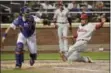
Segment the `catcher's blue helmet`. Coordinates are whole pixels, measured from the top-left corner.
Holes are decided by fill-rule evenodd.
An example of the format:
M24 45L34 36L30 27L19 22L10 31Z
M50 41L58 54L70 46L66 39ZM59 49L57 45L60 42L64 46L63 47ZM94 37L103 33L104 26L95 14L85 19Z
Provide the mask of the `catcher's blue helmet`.
M23 6L25 7L22 7L20 13L25 14L25 13L29 13L30 11L30 10L27 6Z

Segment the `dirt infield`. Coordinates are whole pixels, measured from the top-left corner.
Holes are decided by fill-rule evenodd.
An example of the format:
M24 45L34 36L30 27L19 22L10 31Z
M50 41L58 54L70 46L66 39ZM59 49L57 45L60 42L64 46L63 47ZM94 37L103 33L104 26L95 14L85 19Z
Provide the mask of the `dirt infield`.
M32 68L29 64L28 61L25 61L25 62L22 67L23 70L31 70L36 72L45 73L109 73L109 61L107 60L97 60L93 63L89 63L77 62L70 63L61 61L62 60L37 60L34 66ZM1 70L14 69L15 65L14 61L1 61Z

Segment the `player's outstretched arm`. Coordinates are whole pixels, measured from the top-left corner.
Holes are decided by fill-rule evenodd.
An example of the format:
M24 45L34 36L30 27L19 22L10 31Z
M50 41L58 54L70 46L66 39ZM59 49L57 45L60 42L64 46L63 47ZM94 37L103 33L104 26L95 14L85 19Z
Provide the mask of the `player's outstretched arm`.
M106 21L106 18L105 17L101 17L101 22L98 24L96 24L96 29L100 29Z
M56 29L57 27L56 20L58 19L54 18L53 17L53 22Z
M76 39L78 37L77 32L73 35L67 36L68 37L64 36L63 35L62 39Z
M101 23L105 23L106 22L106 18L104 17L101 18Z
M11 28L9 27L8 27L2 37L2 43L3 43L7 35L7 34Z
M71 35L72 36L66 36L68 37L63 36L62 39L71 39L75 37Z
M44 20L36 16L32 16L34 17L34 21L37 23L42 23L43 21Z
M3 45L8 33L10 30L11 29L13 28L9 27L8 27L4 33L2 37L1 44L2 47L0 48L3 48Z

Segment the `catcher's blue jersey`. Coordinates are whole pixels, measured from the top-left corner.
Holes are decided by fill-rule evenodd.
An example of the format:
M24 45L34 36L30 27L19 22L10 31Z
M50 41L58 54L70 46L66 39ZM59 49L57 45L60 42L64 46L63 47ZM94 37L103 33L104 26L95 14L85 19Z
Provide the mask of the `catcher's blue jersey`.
M28 18L31 20L23 20L23 18L24 17L20 16L16 19L13 21L13 24L18 27L20 27L20 30L23 35L27 38L29 37L34 33L35 29L35 23L34 18L31 14Z

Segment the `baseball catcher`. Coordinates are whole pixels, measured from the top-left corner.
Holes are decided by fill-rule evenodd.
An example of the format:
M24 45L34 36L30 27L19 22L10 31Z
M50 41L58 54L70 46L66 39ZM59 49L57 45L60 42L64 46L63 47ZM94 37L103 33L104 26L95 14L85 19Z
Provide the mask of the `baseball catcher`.
M24 9L24 6L21 10L21 14L17 17L7 29L4 34L2 38L2 43L4 43L4 39L5 41L7 35L10 30L14 30L18 27L20 30L19 34L18 35L16 46L15 51L15 59L16 61L15 68L21 68L22 66L23 61L24 63L24 54L23 49L25 44L27 43L28 49L29 47L30 55L30 65L33 66L35 62L37 55L37 48L36 39L36 35L35 26L36 22L39 22L40 20L39 18L30 14L29 13L30 10L29 9L25 7Z

